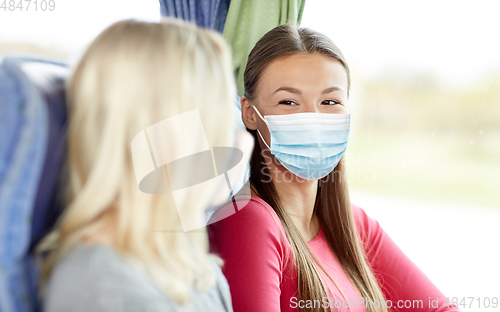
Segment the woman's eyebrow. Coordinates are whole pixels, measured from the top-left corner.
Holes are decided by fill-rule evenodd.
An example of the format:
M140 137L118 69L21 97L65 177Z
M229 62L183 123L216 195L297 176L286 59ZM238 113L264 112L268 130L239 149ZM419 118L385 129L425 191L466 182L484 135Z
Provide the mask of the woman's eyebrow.
M330 93L335 91L339 91L343 92L343 90L341 88L337 87L331 87L326 89L321 93L324 94Z
M301 90L291 87L287 87L283 86L285 87L281 87L275 90L273 93L274 94L280 91L285 91L296 94L302 94ZM324 90L323 90L322 94L327 94L335 91L339 91L343 92L343 90L341 88L337 87L330 87Z
M302 93L299 89L291 87L281 87L279 88L272 93L274 94L280 91L285 91L296 94L302 94Z

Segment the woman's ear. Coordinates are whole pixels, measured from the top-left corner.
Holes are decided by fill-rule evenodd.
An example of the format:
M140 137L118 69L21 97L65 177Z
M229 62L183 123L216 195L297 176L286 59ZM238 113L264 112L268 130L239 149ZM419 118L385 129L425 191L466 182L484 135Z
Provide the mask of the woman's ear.
M257 128L257 119L256 121L257 116L251 102L245 96L241 96L241 104L242 120L246 127L251 130L256 130Z

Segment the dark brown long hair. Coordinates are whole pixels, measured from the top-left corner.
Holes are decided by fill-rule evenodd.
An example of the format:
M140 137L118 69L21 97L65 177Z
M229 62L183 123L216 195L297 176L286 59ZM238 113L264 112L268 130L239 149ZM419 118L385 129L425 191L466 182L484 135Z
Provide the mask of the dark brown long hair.
M345 168L343 158L331 173L319 181L314 211L318 218L330 247L337 257L351 281L358 290L363 298L381 303L378 308L376 304L366 306L367 311L374 312L386 312L387 308L383 304L384 296L366 259L365 253L358 238L350 202L348 189L345 177ZM265 162L258 140L256 131L247 129L255 138L255 146L250 163L251 170L250 179L252 189L275 210L283 225L288 239L292 247L292 257L297 265L298 283L298 300L318 300L323 303L322 298L329 296L325 284L321 279L319 270L323 270L332 280L336 284L334 280L327 272L309 248L307 242L303 239L290 217L281 205L279 196L273 183L269 183L270 172ZM262 37L250 53L244 76L245 96L250 102L254 99L260 76L265 68L274 60L278 58L299 53L320 53L338 60L345 69L348 79L348 91L350 86L350 73L349 68L341 52L331 40L322 34L307 28L301 28L288 24L284 24L274 28ZM322 307L317 307L309 311L324 311Z

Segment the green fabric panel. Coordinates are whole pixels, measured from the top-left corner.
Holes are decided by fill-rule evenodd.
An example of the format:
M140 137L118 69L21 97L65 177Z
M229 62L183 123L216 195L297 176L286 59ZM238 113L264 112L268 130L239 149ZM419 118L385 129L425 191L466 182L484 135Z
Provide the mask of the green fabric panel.
M233 55L233 66L239 95L242 96L244 92L243 77L249 53L256 43L263 35L276 26L290 22L300 24L305 3L305 0L231 0L229 9L224 28L223 35L226 40L231 46Z

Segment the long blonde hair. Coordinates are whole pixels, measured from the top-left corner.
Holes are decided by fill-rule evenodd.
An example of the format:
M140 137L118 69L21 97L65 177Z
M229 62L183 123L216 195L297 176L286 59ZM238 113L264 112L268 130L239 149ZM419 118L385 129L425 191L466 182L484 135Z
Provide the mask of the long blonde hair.
M385 302L383 294L375 276L368 262L363 248L357 234L345 174L345 167L343 158L331 173L319 181L314 212L317 216L331 249L335 253L347 275L362 297L375 303L367 305L366 310L370 312L386 312ZM281 204L279 196L273 184L264 182L270 174L258 143L257 131L247 129L254 137L255 145L250 164L251 170L250 179L252 187L257 194L273 208L282 223L291 246L298 276L298 299L322 302L322 298L329 296L325 282L321 279L320 270L329 275L310 249L307 243L302 237L288 214ZM285 24L276 27L264 35L256 44L250 54L244 76L245 97L250 100L255 98L260 76L266 67L274 60L280 57L301 53L319 53L338 60L344 68L347 74L349 89L350 83L350 73L349 68L341 52L335 44L327 37L310 29L298 27L294 25ZM323 311L323 307L316 307L309 311ZM335 280L329 276L335 284Z
M235 138L232 134L234 119L232 112L236 91L232 70L230 51L220 34L174 19L166 19L159 23L153 23L128 20L115 23L100 34L87 49L74 70L68 86L69 123L68 144L68 203L54 230L39 246L39 251L45 254L42 270L42 280L47 281L53 268L61 258L87 237L112 228L113 247L136 267L141 270L167 295L180 304L188 303L193 286L200 290L207 289L215 283L215 275L209 260L218 258L208 253L208 241L206 231L183 232L172 195L142 193L138 188L131 155L131 142L134 136L151 125L170 117L198 108L209 146L233 146ZM215 190L207 189L191 196L202 199ZM164 233L163 229L180 229ZM169 134L165 134L168 143Z

